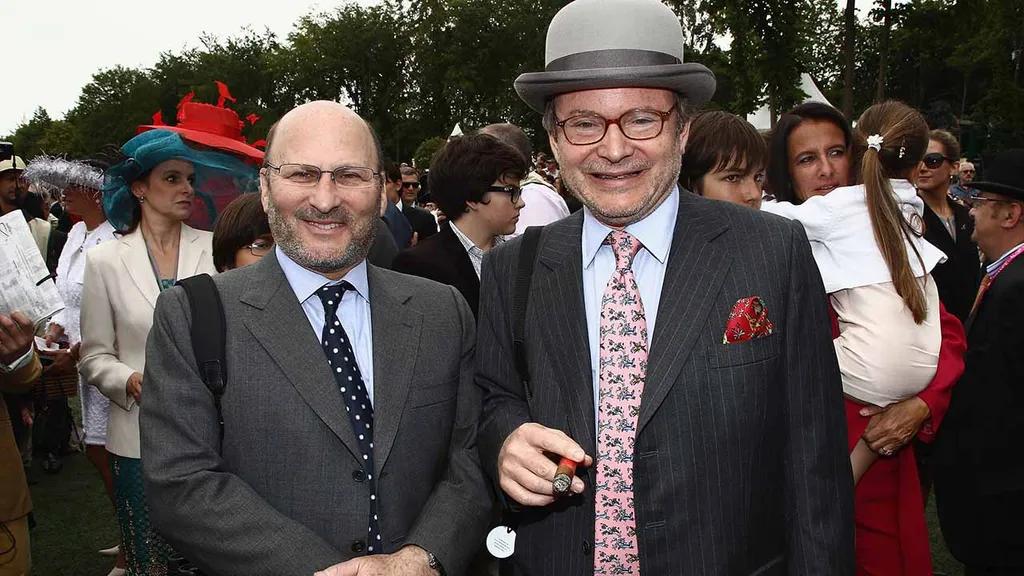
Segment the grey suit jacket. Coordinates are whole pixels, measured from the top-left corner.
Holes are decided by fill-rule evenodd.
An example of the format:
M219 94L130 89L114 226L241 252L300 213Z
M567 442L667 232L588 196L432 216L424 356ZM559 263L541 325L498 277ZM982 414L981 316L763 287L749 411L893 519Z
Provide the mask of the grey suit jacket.
M205 570L218 575L306 575L363 553L368 525L370 488L361 470L358 445L324 353L273 252L254 265L215 276L227 317L227 384L223 398L224 438L221 446L213 399L197 372L190 339L191 316L185 292L178 286L160 295L148 347L141 425L143 473L153 523L175 548ZM483 539L492 502L475 447L480 395L473 384L475 324L465 300L451 287L369 266L368 271L372 321L375 399L375 473L383 551L390 553L409 543L433 552L451 574L460 574Z
M801 225L745 208L682 193L642 395L633 465L635 504L641 573L657 575L852 575L854 571L852 474L848 456L843 396L823 286ZM484 261L478 332L478 383L484 394L479 446L485 468L494 479L499 451L507 436L526 421L565 431L591 455L596 455L594 397L584 309L581 239L583 212L547 226L542 233L526 316L525 337L532 393L528 396L515 370L511 333L511 310L520 241L514 240L487 253ZM519 569L528 575L593 574L594 511L593 470L578 470L587 487L584 495L521 511L514 558ZM771 337L730 344L722 343L730 312L739 299L760 295L775 326Z

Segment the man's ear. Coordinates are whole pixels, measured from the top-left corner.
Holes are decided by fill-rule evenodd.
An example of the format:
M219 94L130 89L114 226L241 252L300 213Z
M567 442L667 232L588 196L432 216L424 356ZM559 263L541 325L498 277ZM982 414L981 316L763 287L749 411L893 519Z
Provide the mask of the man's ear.
M266 168L260 169L260 185L261 203L265 213L269 213L270 193L270 184Z
M1015 201L1013 202L1006 203L1007 209L1006 215L1003 220L1003 228L1007 229L1011 229L1021 224L1024 219L1024 205L1020 202Z
M679 136L680 140L680 153L685 154L687 144L690 132L691 124L691 120L688 120L684 126L682 131Z

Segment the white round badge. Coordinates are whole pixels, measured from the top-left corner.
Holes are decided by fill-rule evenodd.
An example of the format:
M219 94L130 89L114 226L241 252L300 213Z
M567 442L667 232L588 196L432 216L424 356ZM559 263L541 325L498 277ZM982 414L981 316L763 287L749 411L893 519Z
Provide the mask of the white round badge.
M487 537L486 542L488 551L496 558L503 559L510 557L514 553L516 535L515 531L505 526L498 526L491 530Z

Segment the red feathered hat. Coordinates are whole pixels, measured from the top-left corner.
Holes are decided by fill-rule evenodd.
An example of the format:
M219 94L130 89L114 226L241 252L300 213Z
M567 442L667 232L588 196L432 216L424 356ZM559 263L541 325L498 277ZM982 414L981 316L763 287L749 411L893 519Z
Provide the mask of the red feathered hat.
M259 165L264 161L264 152L246 143L242 130L244 123L235 111L223 107L224 95L228 88L218 81L218 87L221 91L221 106L192 102L193 92L188 95L178 104L177 125L171 126L163 125L160 112L154 115L154 124L138 126L137 134L156 129L164 129L179 133L185 140L239 156L248 163ZM250 114L249 121L253 123L259 118Z

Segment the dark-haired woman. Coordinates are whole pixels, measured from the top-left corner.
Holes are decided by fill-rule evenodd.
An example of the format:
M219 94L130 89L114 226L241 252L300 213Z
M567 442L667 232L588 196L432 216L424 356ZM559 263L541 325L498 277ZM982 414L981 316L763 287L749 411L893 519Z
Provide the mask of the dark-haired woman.
M882 408L866 406L850 400L846 402L848 431L851 451L862 438L876 454L884 450L893 454L882 458L867 470L856 487L855 502L857 570L860 575L924 576L932 574L928 536L913 450L906 445L916 436L930 443L948 407L951 389L963 370L965 339L962 324L939 305L941 344L935 376L925 390L913 397ZM781 200L799 204L813 196L827 194L836 188L849 185L851 178L850 148L854 137L840 113L827 105L815 103L799 106L781 118L772 136L768 173L768 189ZM834 317L833 334L839 336L838 320Z
M223 154L197 151L186 145L176 133L155 129L137 136L121 147L126 159L108 170L102 191L105 213L120 237L89 250L86 257L82 303L82 357L80 369L84 379L110 399L106 444L110 456L116 504L128 575L163 575L166 571L167 546L151 525L143 491L139 431L139 412L144 393L145 348L158 295L177 281L200 273L214 273L210 232L196 231L183 223L192 215L197 171L211 170L210 178L223 171L255 172Z
M861 404L884 407L918 395L934 377L941 338L938 320L940 298L930 271L946 256L924 240L910 222L920 222L925 207L911 182L927 146L928 127L920 113L899 102L887 102L870 107L861 117L854 135L854 154L858 185L833 189L828 195L811 197L799 205L783 202L766 204L763 209L800 221L806 230L831 303L839 319L840 336L834 341L846 397ZM850 455L856 483L876 458L861 438ZM884 447L881 454L892 456L892 447Z

